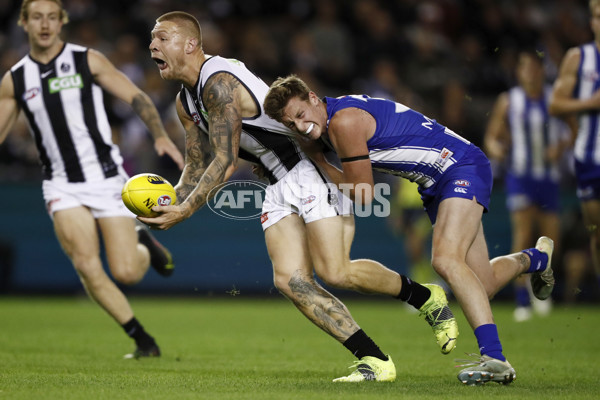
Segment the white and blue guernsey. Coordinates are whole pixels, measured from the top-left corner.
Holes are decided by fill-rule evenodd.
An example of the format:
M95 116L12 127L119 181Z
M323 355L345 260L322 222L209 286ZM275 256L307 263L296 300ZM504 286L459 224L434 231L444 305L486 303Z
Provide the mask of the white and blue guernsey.
M584 200L600 197L600 110L583 112L578 115L578 130L574 150L576 173L578 184L578 196ZM600 54L595 43L591 42L580 46L581 55L576 84L573 94L575 98L584 99L590 98L600 87Z
M371 164L375 170L403 177L417 183L426 209L433 222L437 213L437 207L442 200L450 197L475 198L487 210L491 191L492 177L489 162L481 150L464 138L432 119L402 104L388 100L361 95L353 95L336 98L326 97L328 121L339 111L346 108L357 108L365 111L372 115L376 121L376 129L374 134L367 142ZM466 167L458 170L458 166Z

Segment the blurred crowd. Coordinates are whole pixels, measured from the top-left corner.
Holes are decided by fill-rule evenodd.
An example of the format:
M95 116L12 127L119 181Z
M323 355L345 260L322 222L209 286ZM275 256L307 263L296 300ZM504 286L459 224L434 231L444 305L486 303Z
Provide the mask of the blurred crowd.
M65 40L95 48L105 54L155 101L174 140L183 147L183 136L172 107L177 85L163 81L149 55L150 32L157 17L167 11L180 10L191 12L202 24L205 53L240 59L269 84L279 76L297 73L319 93L330 96L352 93L364 93L374 96L395 99L436 119L480 146L486 122L495 97L514 84L514 69L518 48L533 47L544 54L548 78L553 80L566 48L591 40L586 0L295 0L288 1L269 0L63 0L71 19L63 30ZM150 139L142 124L127 106L107 97L114 134L121 146L129 173L153 171L177 178L177 172L168 160L160 160L154 155ZM36 152L24 122L19 124L0 150L0 180L36 180L40 178ZM28 51L26 36L17 24L20 1L0 0L0 73L4 73Z

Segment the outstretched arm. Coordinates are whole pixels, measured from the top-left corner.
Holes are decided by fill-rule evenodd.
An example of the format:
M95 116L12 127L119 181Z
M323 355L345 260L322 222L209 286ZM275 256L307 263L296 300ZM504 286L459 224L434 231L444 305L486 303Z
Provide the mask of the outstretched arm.
M166 154L170 156L181 170L184 164L183 157L181 153L169 137L161 121L158 111L148 95L138 87L124 74L120 71L102 54L96 50L90 49L88 52L88 60L91 72L99 85L108 92L130 105L146 126L150 132L154 140L154 146L159 156Z
M17 119L20 110L14 96L14 88L12 78L10 71L7 71L2 79L0 86L0 144L3 143L14 124Z
M195 124L193 120L185 111L180 99L179 93L176 99L176 110L185 132L185 165L178 183L175 187L178 200L180 204L184 202L196 187L213 158L208 137L205 133L200 130Z
M190 216L204 205L214 193L210 192L217 186L228 180L235 170L237 163L242 124L242 113L241 98L246 89L239 82L235 77L227 73L219 73L209 79L204 88L204 96L203 100L208 114L209 128L208 137L197 129L184 111L179 98L177 104L178 113L186 131L186 165L176 189L180 204L173 206L156 206L152 209L162 214L154 218L147 218L139 217L140 221L159 229L167 229Z
M209 79L204 88L204 102L208 115L210 147L214 157L202 175L199 182L186 200L190 205L190 212L194 212L207 203L209 194L214 187L228 180L235 170L237 165L240 138L242 129L242 104L241 100L242 92L246 90L233 75L226 73L219 73Z

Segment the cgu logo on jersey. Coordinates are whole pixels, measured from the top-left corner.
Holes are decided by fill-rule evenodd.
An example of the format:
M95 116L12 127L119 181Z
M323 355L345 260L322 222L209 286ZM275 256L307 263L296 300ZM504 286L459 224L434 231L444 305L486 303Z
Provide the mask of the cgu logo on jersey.
M49 88L50 94L56 93L63 90L75 88L83 88L83 82L81 74L70 75L72 76L59 77L53 78L48 81Z

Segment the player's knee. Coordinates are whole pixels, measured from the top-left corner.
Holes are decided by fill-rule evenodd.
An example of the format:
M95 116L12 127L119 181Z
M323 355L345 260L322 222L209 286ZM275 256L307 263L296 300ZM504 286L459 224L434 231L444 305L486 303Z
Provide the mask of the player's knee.
M133 285L139 282L142 279L133 267L125 266L121 266L111 271L113 278L120 283L126 285Z
M334 270L328 269L317 274L326 285L331 287L345 289L351 289L352 284L352 280L350 275L348 271L341 269L336 269Z
M95 287L100 285L106 275L102 267L102 265L99 259L82 257L73 257L72 259L73 265L77 273L85 287L93 291Z
M277 290L284 295L289 298L292 294L289 283L290 281L290 276L287 274L281 274L275 273L274 276L274 284Z
M442 255L434 255L432 258L432 266L435 272L443 279L448 282L451 277L453 266L455 264L454 260L450 257Z

